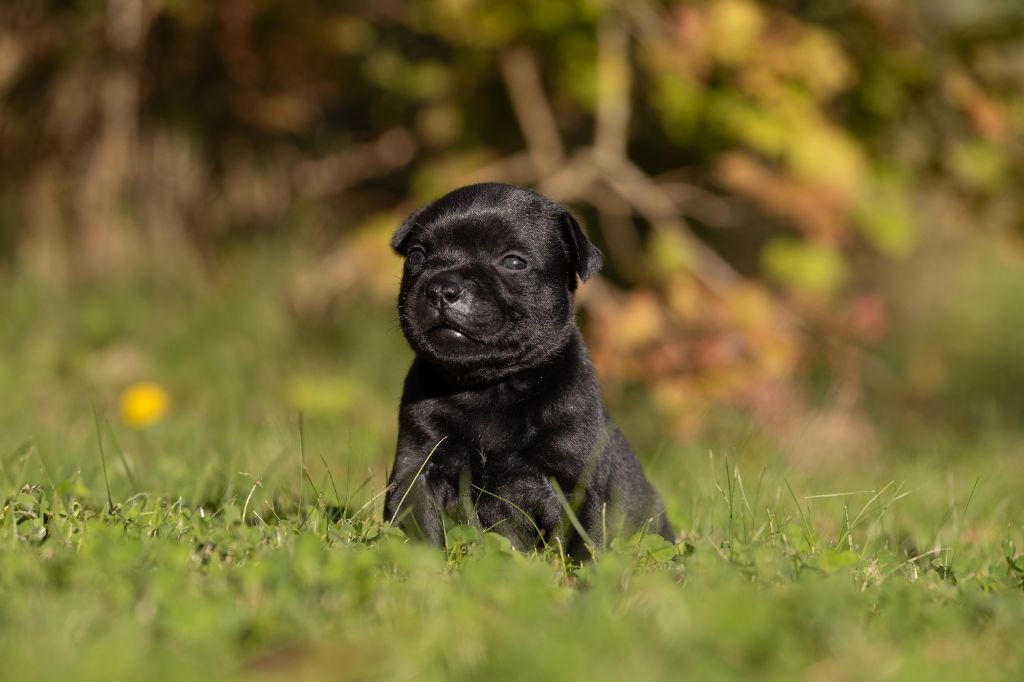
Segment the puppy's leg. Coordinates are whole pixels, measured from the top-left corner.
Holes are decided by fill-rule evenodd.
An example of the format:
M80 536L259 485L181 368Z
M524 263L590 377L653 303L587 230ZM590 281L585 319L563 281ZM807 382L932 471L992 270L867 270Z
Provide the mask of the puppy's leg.
M392 474L385 500L384 520L402 528L408 535L426 540L438 546L444 546L444 529L442 521L444 512L443 491L437 491L424 474L416 475L416 471L401 471L397 468Z
M588 490L582 500L575 513L579 522L588 535L589 539L584 538L573 526L569 528L571 535L568 546L568 554L578 561L586 561L593 558L593 552L604 547L603 497L592 490Z

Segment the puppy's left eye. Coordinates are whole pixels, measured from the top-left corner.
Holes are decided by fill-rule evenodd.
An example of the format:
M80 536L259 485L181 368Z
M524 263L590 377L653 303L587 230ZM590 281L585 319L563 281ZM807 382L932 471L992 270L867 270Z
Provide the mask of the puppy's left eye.
M407 262L412 265L418 265L423 263L426 259L426 252L421 246L414 246L407 251Z
M506 255L501 261L502 266L507 269L514 270L524 270L527 266L527 262L521 257L514 255Z

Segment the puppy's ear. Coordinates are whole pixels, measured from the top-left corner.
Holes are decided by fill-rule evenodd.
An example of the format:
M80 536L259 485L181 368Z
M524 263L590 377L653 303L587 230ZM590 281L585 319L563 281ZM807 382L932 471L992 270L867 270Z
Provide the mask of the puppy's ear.
M567 245L574 274L578 275L581 281L585 281L600 269L603 263L603 256L600 250L590 242L578 223L568 210L562 209L559 216L563 237ZM575 288L575 276L572 283L572 288Z
M408 238L413 228L417 226L417 220L423 212L425 208L420 208L411 215L396 229L391 238L390 245L395 252L401 255L406 255L408 244Z
M390 245L395 252L401 255L406 255L407 241L410 233L414 226L412 222L407 220L400 225L393 234L391 238Z

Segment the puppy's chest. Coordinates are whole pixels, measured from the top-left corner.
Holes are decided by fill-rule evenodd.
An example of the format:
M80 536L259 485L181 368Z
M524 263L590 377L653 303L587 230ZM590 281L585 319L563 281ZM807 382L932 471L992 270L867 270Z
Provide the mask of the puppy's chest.
M545 428L541 420L527 410L504 407L470 410L460 409L454 405L435 413L436 424L441 435L446 436L443 456L437 458L437 465L434 469L435 474L448 478L455 478L470 473L476 482L490 482L526 476L543 475L543 453L545 449Z

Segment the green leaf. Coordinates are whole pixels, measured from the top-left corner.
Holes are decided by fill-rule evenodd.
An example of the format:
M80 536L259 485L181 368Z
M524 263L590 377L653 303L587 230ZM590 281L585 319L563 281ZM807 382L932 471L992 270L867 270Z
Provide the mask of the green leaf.
M768 243L761 254L762 266L768 275L795 290L826 295L835 293L848 278L848 266L842 255L836 249L823 245L806 243L792 238L777 238Z
M821 570L827 573L832 573L858 564L862 561L860 556L851 550L825 549L819 556L816 563Z
M483 534L484 545L494 551L501 553L509 554L514 553L515 549L511 541L506 537L494 532L488 532Z
M788 526L786 533L789 543L796 551L803 553L807 553L811 551L812 545L803 526L792 524Z
M903 257L909 254L917 242L917 228L909 202L909 190L900 179L879 170L874 176L868 187L862 193L855 214L857 226L868 241L883 254L892 257Z
M481 541L482 537L481 531L475 527L467 524L461 524L453 527L447 531L446 538L448 546L453 548L473 544Z

